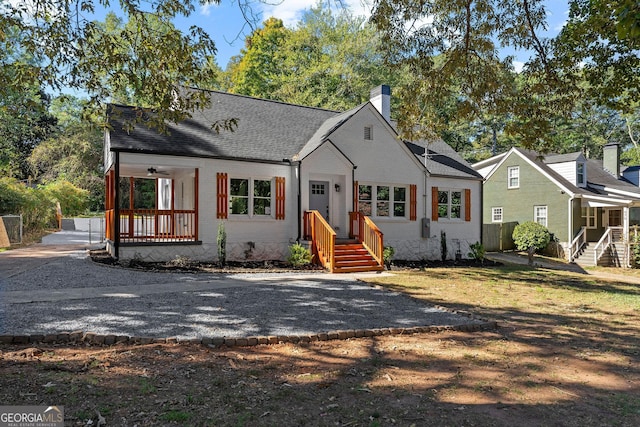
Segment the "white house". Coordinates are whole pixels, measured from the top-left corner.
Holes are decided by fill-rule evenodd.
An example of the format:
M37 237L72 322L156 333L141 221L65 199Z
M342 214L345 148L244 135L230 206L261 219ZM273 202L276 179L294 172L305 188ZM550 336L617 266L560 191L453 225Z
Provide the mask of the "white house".
M352 271L382 268L382 246L394 246L396 260L441 259L442 239L446 239L448 258L467 257L469 245L481 240L482 177L443 141L409 142L400 140L390 120L390 90L387 85L373 89L371 100L349 111L339 112L211 91L211 106L179 124L168 124L168 133L162 134L139 123L129 132L125 123L141 111L133 107L109 105L110 128L105 135L106 204L108 249L114 257L122 259L169 260L179 255L198 260L217 260L217 230L222 221L227 234L227 260L285 260L291 243L308 241L319 261L331 271ZM232 118L238 123L235 131L214 131L211 124Z

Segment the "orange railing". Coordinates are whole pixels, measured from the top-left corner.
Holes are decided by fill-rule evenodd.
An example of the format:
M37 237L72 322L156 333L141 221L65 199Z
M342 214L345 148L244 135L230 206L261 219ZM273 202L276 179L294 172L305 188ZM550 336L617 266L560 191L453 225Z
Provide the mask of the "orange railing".
M197 231L197 214L195 210L167 210L145 209L120 209L120 242L126 243L146 241L147 242L171 242L194 241L198 240ZM109 216L107 216L107 222L109 225Z
M336 233L319 212L314 210L304 212L304 227L305 233L309 238L312 243L312 253L316 262L326 268L332 273L335 267L335 249Z
M381 267L383 264L383 251L384 247L383 242L383 234L380 230L370 218L358 212L349 212L350 226L350 237L357 239L371 254Z

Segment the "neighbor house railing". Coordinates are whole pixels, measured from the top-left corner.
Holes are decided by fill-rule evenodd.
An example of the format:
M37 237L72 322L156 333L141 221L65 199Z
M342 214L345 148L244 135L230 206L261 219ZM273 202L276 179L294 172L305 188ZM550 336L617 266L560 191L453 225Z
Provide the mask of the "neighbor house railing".
M580 251L583 247L583 246L587 244L586 227L581 227L581 229L577 236L572 240L570 248L570 252L571 256L570 261L573 261L577 256Z
M146 209L120 209L120 242L124 243L145 242L175 242L194 241L198 240L197 225L198 218L195 210L168 210ZM110 224L110 215L114 214L107 211L107 223Z
M311 249L312 253L315 257L315 261L333 273L335 266L335 251L336 233L317 210L304 212L304 223L305 233L311 242L312 247Z
M597 265L599 259L610 246L612 241L612 232L611 228L607 228L607 229L601 238L596 244L594 248L594 265Z
M350 226L350 236L358 240L371 254L381 267L383 264L383 252L384 248L383 241L383 234L373 221L369 217L364 215L359 212L349 212Z

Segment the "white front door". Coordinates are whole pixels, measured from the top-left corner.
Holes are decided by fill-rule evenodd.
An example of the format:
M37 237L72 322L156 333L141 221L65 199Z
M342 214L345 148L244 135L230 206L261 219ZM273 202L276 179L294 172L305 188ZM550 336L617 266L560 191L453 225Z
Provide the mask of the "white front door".
M328 181L309 181L309 210L317 210L324 217L327 222L329 222L329 191L330 189Z

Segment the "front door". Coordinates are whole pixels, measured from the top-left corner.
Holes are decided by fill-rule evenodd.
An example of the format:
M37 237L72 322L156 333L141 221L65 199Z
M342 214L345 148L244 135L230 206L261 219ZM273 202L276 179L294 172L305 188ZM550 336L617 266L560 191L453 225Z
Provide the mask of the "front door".
M325 181L309 181L309 210L317 210L324 217L327 222L329 222L329 182Z
M611 227L618 227L622 226L622 213L620 209L613 209L609 211L608 226Z

